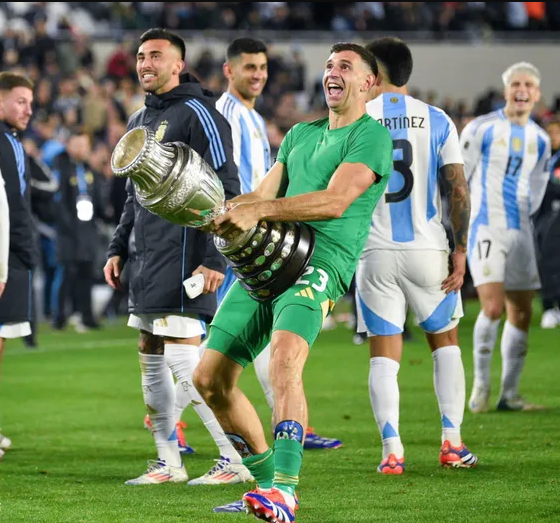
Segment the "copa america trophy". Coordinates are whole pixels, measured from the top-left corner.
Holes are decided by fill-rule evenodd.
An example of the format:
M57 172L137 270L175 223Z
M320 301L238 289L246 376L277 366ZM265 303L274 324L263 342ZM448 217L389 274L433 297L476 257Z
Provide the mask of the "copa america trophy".
M209 225L214 219L227 211L223 186L215 172L201 156L189 146L181 142L160 143L152 130L146 127L138 127L128 132L120 139L113 152L111 160L112 172L118 177L129 177L134 184L137 199L144 208L166 220L186 227L203 228ZM299 222L273 222L261 221L252 229L227 239L214 235L214 242L219 252L223 254L236 276L252 298L258 301L267 301L279 295L291 286L301 276L311 257L314 247L314 231L308 224Z

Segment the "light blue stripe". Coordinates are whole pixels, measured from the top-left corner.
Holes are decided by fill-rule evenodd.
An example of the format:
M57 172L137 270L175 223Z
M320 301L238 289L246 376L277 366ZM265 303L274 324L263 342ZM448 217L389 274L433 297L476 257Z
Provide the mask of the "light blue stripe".
M442 112L437 110L433 107L429 105L430 129L430 155L428 171L427 196L427 220L429 221L437 214L437 210L434 199L437 190L438 174L438 170L442 167L439 152L442 146L444 146L449 136L450 130L449 121Z
M388 321L383 319L370 309L368 307L363 300L360 294L358 292L359 305L367 328L369 332L375 335L393 335L403 333L403 328L395 325Z
M261 131L261 140L263 149L264 165L266 170L268 170L269 160L269 151L268 153L269 146L266 132L266 128L261 127L253 111L249 111L250 116L255 127Z
M550 172L551 180L553 175L554 170L554 166L556 163L560 158L560 151L559 149L550 159L550 163L549 168L550 168Z
M59 307L61 306L59 300L60 295L60 291L64 278L64 265L59 264L56 268L51 290L51 316L53 320L58 318ZM61 307L65 307L63 303Z
M220 305L228 291L236 280L237 279L233 270L229 265L227 265L223 283L218 287L217 292L217 304Z
M427 332L435 332L447 326L451 321L457 305L458 294L455 292L450 292L440 303L429 317L418 325Z
M474 221L469 239L468 256L470 257L476 241L477 232L480 225L488 225L488 211L487 178L490 159L490 151L493 140L493 126L491 126L484 133L481 146L482 158L481 185L482 192L481 205L478 213Z
M199 317L199 319L201 326L203 330L202 339L205 339L207 335L207 325L205 321Z
M186 291L184 290L183 283L185 279L186 250L187 230L187 227L184 227L183 242L182 264L181 289L181 312L184 312L184 298Z
M504 177L502 192L507 224L507 229L520 229L520 214L517 194L520 175L524 158L525 140L525 129L520 126L512 124L509 145L509 168ZM514 150L514 142L519 148Z
M25 193L27 185L25 177L25 163L23 147L21 143L13 136L9 132L4 132L9 141L14 151L20 184L20 192L22 195Z
M443 415L442 418L442 427L445 428L450 429L455 428L454 424L451 421L446 415Z
M195 105L198 106L205 118L213 135L217 150L217 156L221 166L222 164L226 162L226 157L224 149L220 135L215 122L213 118L208 110L199 100L194 99L190 101Z
M241 138L241 148L239 172L239 176L241 184L241 192L244 194L253 191L252 182L253 175L252 177L253 170L251 148L251 135L248 127L242 116L240 114Z
M218 169L221 164L218 163L216 145L213 139L213 136L199 108L194 105L190 101L185 104L192 108L197 115L203 127L205 133L209 142L213 165L214 169Z
M393 426L388 422L386 422L384 428L383 426L382 439L384 440L393 437L397 437L399 436L397 432Z
M225 103L224 110L224 114L227 120L231 121L234 112L235 106L235 102L230 98L228 98Z
M389 204L393 241L401 243L414 241L414 232L412 216L412 206L410 196L403 201ZM393 93L385 93L383 96L383 119L403 117L407 115L405 99L403 95L396 95ZM404 179L402 175L393 169L392 175L389 179L387 192L391 193L400 191L404 184ZM407 139L407 131L405 127L402 128L389 130L393 141ZM395 149L393 152L393 161L402 160L402 149ZM398 98L396 103L391 102L390 99Z

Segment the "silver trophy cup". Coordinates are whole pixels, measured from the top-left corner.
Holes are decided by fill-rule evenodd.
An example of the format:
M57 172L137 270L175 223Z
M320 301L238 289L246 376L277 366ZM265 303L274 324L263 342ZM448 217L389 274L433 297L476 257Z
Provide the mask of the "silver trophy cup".
M162 218L179 225L195 228L203 228L226 211L224 188L220 180L214 171L198 153L182 142L161 143L157 141L154 132L146 127L138 127L128 132L120 139L113 152L111 160L112 172L118 177L129 177L134 184L137 200L145 209ZM214 235L214 243L251 297L258 301L267 301L279 295L289 288L303 273L312 255L314 247L314 231L308 224L300 222L272 222L262 221L252 229L228 239Z

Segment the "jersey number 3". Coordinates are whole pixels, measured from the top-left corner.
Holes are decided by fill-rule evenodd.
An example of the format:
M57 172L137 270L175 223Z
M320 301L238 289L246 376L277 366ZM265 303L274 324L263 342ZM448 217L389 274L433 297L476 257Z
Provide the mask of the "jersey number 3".
M411 144L407 139L398 139L393 141L393 155L401 158L397 160L394 159L393 166L394 170L398 172L403 176L404 182L403 187L398 191L386 194L385 199L386 203L398 203L408 198L413 188L414 182L411 167L413 160L413 152ZM394 154L398 151L401 151L401 154Z

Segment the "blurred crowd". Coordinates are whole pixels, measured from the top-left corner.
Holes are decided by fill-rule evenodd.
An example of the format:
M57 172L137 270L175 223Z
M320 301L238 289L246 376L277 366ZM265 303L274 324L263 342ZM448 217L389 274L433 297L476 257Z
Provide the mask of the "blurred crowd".
M46 18L50 35L76 27L91 34L108 35L120 30L144 30L155 25L177 30L220 30L331 31L345 32L368 31L429 31L436 37L451 31L474 37L499 32L549 30L560 31L560 7L554 2L160 2L5 2L0 7L0 28L14 18L20 24L32 24L37 13Z
M430 4L420 2L324 3L320 10L310 3L261 2L257 3L197 3L187 2L157 4L153 2L124 3L100 2L94 4L67 3L65 18L60 11L55 19L53 3L22 3L34 7L25 11L17 2L0 3L4 29L0 44L0 70L25 73L35 82L33 114L23 141L28 154L46 169L52 169L53 158L65 148L71 134L86 132L90 138L89 167L95 178L95 220L99 229L93 279L98 283L104 283L102 271L106 246L119 219L126 195L123 180L114 178L110 166L110 159L113 148L126 131L126 123L130 115L143 106L144 95L138 83L135 68L136 38L117 40L106 63L97 64L90 37L78 30L68 13L81 10L97 21L106 19L124 29L139 29L160 24L181 29L203 28L221 18L209 15L216 8L233 28L248 28L252 24L272 29L325 28L341 27L345 24L356 28L359 20L367 25L372 18L387 24L384 28L398 28L397 20L407 24L421 13L430 13L439 20L448 11L449 24L465 9L470 13L459 25L478 15L492 24L491 10L513 9L486 2L450 2ZM273 156L287 130L297 122L321 117L327 114L320 80L307 90L307 73L301 47L293 46L288 53L280 53L269 41L269 80L256 108L265 119ZM467 101L440 97L436 91L422 92L412 88L412 95L445 110L454 119L459 131L475 116L500 108L504 103L501 91L488 90ZM197 56L188 56L188 70L218 97L227 87L222 72L223 57L204 48ZM534 119L542 125L554 115L560 116L560 97L547 105L544 101L535 109ZM544 4L548 28L557 24L551 3L504 3L519 4L527 11L528 25L532 24L529 4ZM41 240L53 235L51 224L41 223ZM56 31L63 26L71 29L71 38L57 38ZM48 297L46 292L40 316L49 312ZM126 300L111 301L113 309L126 306ZM53 263L44 252L44 264ZM16 18L21 23L9 23Z

